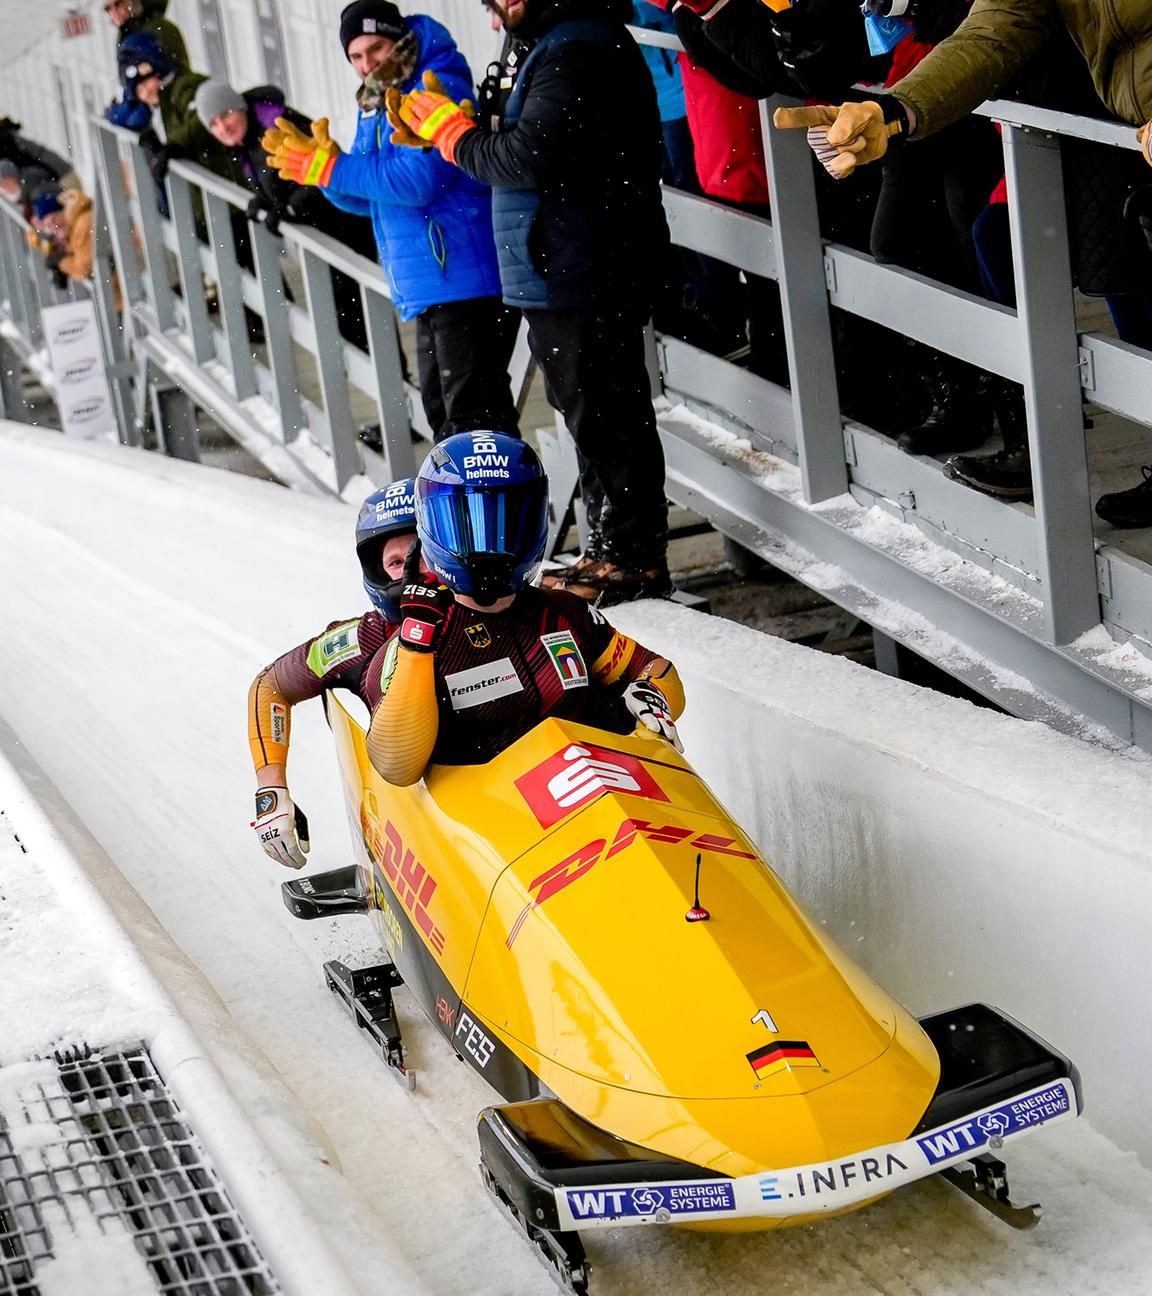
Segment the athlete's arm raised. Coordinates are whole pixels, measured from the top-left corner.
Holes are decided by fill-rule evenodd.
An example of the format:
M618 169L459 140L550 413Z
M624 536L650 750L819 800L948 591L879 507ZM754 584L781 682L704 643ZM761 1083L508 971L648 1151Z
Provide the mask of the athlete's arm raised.
M289 747L291 703L281 687L273 664L259 673L249 691L249 743L256 771L256 817L251 825L257 833L262 848L269 857L288 867L299 868L305 866L309 840L306 816L292 802L287 786L286 766Z
M451 591L439 582L425 584L421 571L419 543L413 543L405 563L404 588L400 603L401 626L388 647L380 682L382 697L373 714L367 738L367 751L372 764L384 780L396 786L408 786L420 781L436 743L439 720L435 684L435 649L453 599Z

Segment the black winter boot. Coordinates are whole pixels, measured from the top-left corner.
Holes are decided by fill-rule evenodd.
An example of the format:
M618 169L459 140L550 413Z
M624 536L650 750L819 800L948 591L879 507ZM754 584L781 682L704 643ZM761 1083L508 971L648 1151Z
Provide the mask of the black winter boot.
M1004 449L987 456L954 455L944 466L945 475L983 493L1010 500L1032 500L1031 470L1023 389L1017 384L1004 379L992 379L990 385L992 399L1004 444Z
M1096 514L1116 528L1140 528L1152 526L1152 466L1147 465L1140 467L1143 479L1139 485L1123 491L1106 494L1099 498L1095 506Z
M896 444L904 452L915 455L930 455L976 448L993 434L993 410L982 372L971 365L936 351L924 377L932 398L932 407L922 423L899 433Z
M650 598L669 598L674 589L665 560L661 559L651 567L628 568L605 558L594 561L582 561L562 574L548 573L541 582L545 589L563 589L601 607L609 607L636 600Z

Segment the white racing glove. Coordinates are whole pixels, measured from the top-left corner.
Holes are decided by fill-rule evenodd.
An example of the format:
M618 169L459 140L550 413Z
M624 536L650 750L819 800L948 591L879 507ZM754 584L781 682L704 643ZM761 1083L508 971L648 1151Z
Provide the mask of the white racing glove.
M628 685L622 695L624 703L628 710L640 723L672 744L678 752L683 752L683 746L678 734L669 706L662 693L650 683L639 681Z
M298 869L307 865L306 854L310 848L309 831L306 817L300 808L294 804L286 786L265 786L257 789L255 802L257 816L251 825L258 835L262 849L270 858L287 867Z

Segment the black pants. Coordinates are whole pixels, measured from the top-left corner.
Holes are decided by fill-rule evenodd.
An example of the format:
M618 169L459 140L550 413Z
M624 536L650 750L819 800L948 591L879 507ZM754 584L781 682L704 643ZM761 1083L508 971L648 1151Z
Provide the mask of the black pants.
M343 243L350 249L373 262L377 262L377 248L371 220L345 213L323 199L311 207L303 222ZM343 339L364 352L369 350L367 324L359 284L355 279L339 270L332 269L332 280L339 330Z
M526 310L531 351L543 374L548 400L563 416L576 445L590 532L589 555L641 570L663 563L666 551L667 508L664 490L664 459L655 420L643 341L646 314L633 309L607 312Z
M417 362L422 405L437 442L459 431L490 430L519 436L519 425L508 372L519 323L519 313L496 298L481 298L435 305L417 315Z

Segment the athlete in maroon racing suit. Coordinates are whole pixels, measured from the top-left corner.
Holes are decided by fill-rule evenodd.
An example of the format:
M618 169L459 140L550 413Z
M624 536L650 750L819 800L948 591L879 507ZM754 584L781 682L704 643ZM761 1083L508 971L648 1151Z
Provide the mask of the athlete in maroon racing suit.
M416 509L420 551L410 554L401 601L401 628L382 653L381 700L373 715L367 746L373 765L388 782L403 786L420 780L428 763L463 764L486 762L549 715L602 726L620 702L638 720L677 744L674 719L684 707L683 689L673 665L612 628L595 608L573 594L526 587L542 556L547 532L547 481L531 446L494 433L462 433L445 440L430 453L416 479ZM420 560L442 583L428 582L419 571Z

